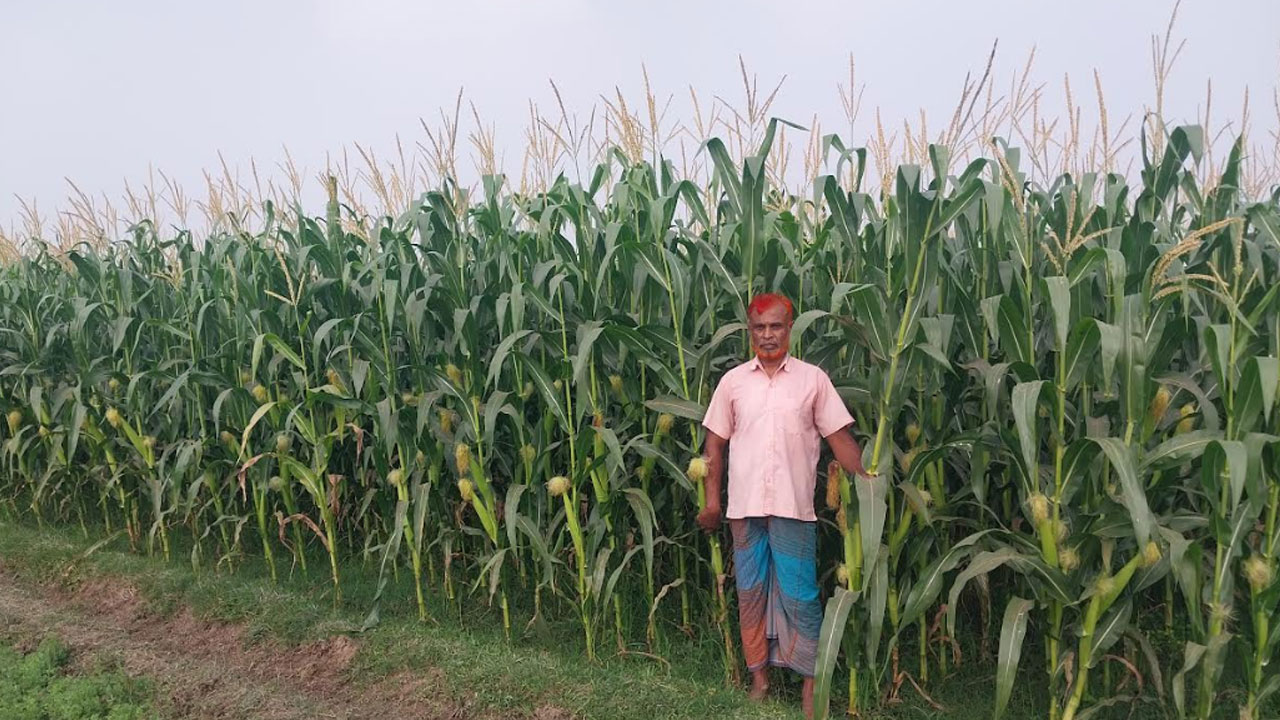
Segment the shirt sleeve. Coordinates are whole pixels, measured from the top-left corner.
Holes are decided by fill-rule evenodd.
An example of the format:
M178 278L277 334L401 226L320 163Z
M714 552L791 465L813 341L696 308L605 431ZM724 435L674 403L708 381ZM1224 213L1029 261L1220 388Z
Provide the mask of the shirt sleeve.
M725 375L717 385L705 414L702 424L707 430L725 439L730 438L734 429L732 406L732 383L731 376Z
M818 386L814 401L814 424L824 438L855 422L843 400L839 395L828 375L824 372L819 372Z

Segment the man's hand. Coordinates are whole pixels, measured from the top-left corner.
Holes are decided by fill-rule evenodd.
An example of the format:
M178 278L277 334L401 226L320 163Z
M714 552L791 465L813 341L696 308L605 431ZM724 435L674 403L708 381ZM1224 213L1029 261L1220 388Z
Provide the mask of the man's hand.
M721 523L721 508L717 505L710 504L697 514L696 522L705 532L710 533L716 531L719 527Z
M840 466L852 476L867 479L875 477L875 473L867 471L862 462L861 448L845 427L826 437L827 442Z
M717 531L721 523L721 480L723 473L725 453L728 440L709 430L707 434L706 454L708 465L708 473L703 481L704 485L706 502L704 509L697 514L696 522L705 532L709 533Z

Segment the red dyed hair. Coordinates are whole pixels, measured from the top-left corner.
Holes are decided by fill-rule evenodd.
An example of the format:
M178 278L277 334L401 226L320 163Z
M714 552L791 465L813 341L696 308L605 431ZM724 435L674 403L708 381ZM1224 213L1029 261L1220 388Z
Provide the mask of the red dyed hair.
M780 294L774 293L766 293L754 297L748 306L747 311L748 316L761 313L778 306L782 306L786 309L788 321L793 320L794 316L793 304L788 298Z

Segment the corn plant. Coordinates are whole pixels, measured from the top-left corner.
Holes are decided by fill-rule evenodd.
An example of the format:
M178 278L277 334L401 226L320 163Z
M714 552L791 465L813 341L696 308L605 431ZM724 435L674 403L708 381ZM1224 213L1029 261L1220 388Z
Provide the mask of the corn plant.
M1240 143L1206 184L1201 130L1179 127L1147 149L1136 181L1101 171L1039 178L1020 149L996 138L986 156L961 165L943 145L920 146L917 163L879 169L885 181L865 186L869 152L832 135L819 144L827 163L809 192L796 195L773 180L780 122L763 123L743 158L714 138L699 149L706 168L683 178L669 159L616 148L576 181L562 175L532 193L491 174L470 191L447 177L393 216L370 217L343 203L332 179L322 215L265 203L253 226L237 216L204 239L139 221L119 242L57 251L33 237L27 254L0 268L0 504L6 515L122 532L133 549L166 558L189 543L194 567L222 572L257 567L279 582L320 569L341 604L343 576L374 560L380 578L369 624L391 592L411 595L421 620L456 612L490 617L512 641L558 617L577 625L588 661L633 653L660 657L684 642L715 645L728 684L741 676L725 533L702 534L692 520L706 502L699 421L719 376L748 357L745 307L758 292L783 291L795 301L792 354L826 368L853 413L869 478L826 468L819 552L828 609L820 636L818 710L828 712L834 694L854 713L948 683L957 663L978 663L993 676L993 715L1006 712L1019 667L1034 663L1044 717L1073 720L1125 703L1159 703L1168 714L1210 718L1231 687L1243 717L1264 717L1275 707L1280 493L1275 467L1280 431L1280 199L1243 193ZM1175 659L1156 653L1153 631L1182 643Z

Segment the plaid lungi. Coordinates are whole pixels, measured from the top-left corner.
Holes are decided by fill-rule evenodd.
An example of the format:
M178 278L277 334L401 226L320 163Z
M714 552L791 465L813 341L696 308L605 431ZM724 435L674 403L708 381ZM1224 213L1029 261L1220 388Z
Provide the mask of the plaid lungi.
M740 625L745 657L749 671L759 670L767 665L788 667L809 678L814 675L818 640L822 619L816 572L816 523L780 517L750 517L729 520L734 542L735 579L738 595Z

